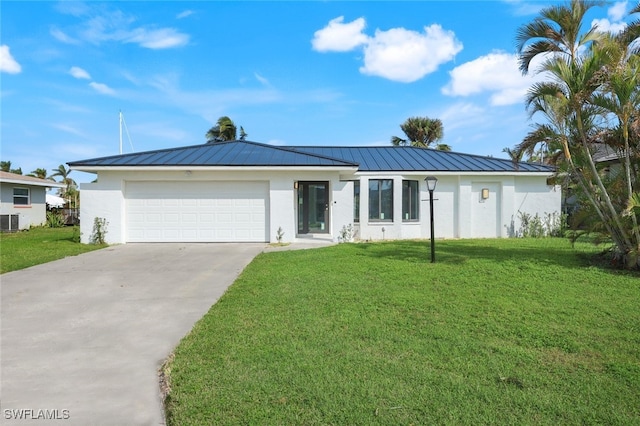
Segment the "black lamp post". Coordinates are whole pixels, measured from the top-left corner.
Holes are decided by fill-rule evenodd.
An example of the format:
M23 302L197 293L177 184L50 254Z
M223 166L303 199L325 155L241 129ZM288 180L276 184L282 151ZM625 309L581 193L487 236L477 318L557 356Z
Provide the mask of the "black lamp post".
M433 196L436 186L438 179L434 176L429 176L425 178L430 197L430 228L431 250L431 263L435 263L435 252L434 229L434 200Z

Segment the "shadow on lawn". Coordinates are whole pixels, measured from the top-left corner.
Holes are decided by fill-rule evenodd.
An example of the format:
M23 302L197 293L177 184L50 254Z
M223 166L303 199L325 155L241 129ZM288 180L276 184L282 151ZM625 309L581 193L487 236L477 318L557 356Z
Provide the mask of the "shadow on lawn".
M496 263L520 260L545 265L555 264L566 268L583 268L592 265L590 256L572 249L567 241L567 248L559 247L557 243L545 245L544 241L510 240L444 240L435 242L436 263L453 265L462 264L474 259L481 259ZM430 240L404 240L402 241L367 243L355 245L359 250L369 256L401 260L410 262L429 263L431 258L430 245Z

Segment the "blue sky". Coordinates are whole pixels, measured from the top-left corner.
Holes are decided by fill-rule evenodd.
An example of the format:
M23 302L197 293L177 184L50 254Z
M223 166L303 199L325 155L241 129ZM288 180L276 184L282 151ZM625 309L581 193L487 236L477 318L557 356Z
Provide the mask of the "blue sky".
M248 132L247 140L278 145L336 145L349 146L388 145L392 135L403 136L399 125L411 115L442 119L444 126L444 141L455 151L506 158L501 149L514 146L526 135L530 125L522 97L535 78L519 74L515 54L515 36L518 26L531 21L540 9L555 2L491 1L333 2L207 2L52 2L2 1L0 53L1 115L1 159L21 168L25 174L39 167L49 170L69 161L119 154L119 110L124 116L130 139L124 134L123 153L134 152L205 143L204 133L224 114ZM623 27L631 2L615 2L590 10L587 22L598 22L600 28L615 31ZM75 171L70 175L80 182L90 182L95 176Z

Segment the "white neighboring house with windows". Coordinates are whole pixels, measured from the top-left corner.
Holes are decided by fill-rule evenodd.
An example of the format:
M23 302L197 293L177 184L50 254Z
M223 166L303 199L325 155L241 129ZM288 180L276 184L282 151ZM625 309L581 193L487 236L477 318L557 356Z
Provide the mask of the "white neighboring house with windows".
M32 226L43 225L46 221L46 192L48 188L65 188L64 184L59 183L52 181L0 171L0 228L2 231L27 229Z
M430 238L429 195L425 180L428 175L438 179L434 197L435 238L491 238L512 236L519 226L519 212L533 215L560 214L561 188L547 183L554 170L547 166L458 153L411 147L274 146L248 141L228 141L69 162L70 169L96 173L98 181L81 185L81 230L83 242L88 242L95 218L104 218L108 222L106 240L110 243L148 242L276 242L280 233L284 242L306 239L330 239L337 242L351 226L356 230L356 238L365 240Z

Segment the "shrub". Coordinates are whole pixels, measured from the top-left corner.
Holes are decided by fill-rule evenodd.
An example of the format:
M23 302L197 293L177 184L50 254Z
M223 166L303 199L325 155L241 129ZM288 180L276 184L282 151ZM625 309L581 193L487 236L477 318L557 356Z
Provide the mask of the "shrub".
M63 214L59 212L49 211L46 214L46 226L52 228L60 228L64 226L65 224L64 218Z
M353 225L352 224L348 224L348 225L343 226L340 232L340 234L338 238L339 242L352 242L355 237L355 230Z
M105 218L101 218L95 217L94 222L93 231L90 240L90 244L106 244L105 238L107 231L108 222Z
M545 213L542 219L538 214L532 215L525 212L517 212L520 219L520 228L516 235L520 237L538 238L547 237L558 237L562 236L564 231L567 227L567 217L565 214L551 213Z

